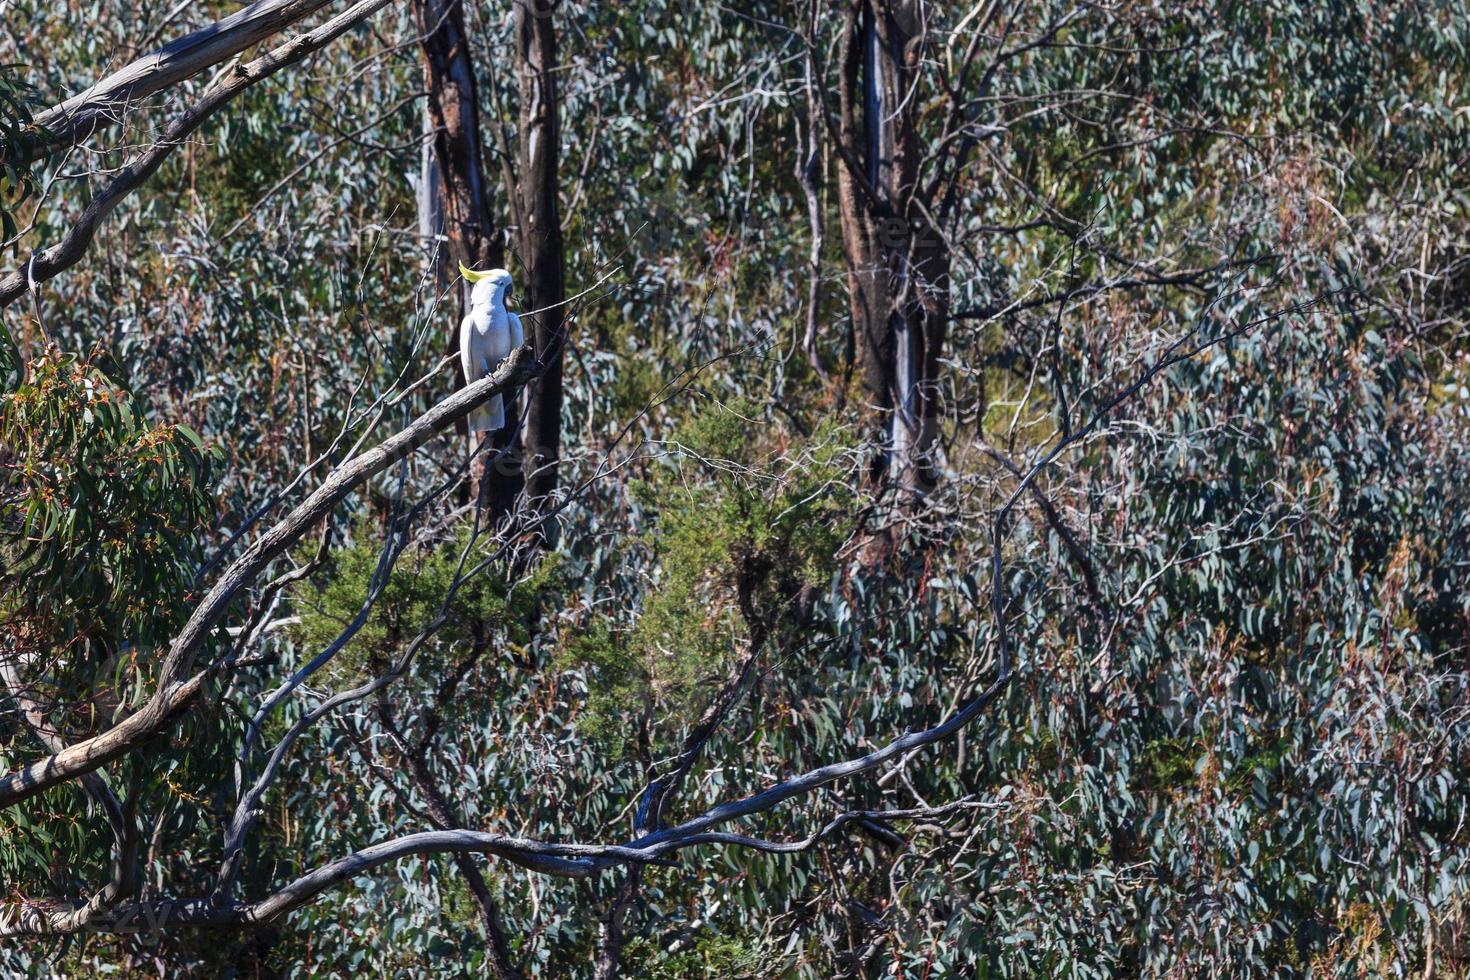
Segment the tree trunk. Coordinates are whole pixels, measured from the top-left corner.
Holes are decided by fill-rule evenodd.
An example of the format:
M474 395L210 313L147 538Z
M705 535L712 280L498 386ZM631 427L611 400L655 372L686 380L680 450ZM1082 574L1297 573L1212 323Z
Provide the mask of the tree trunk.
M927 220L932 208L922 198L918 170L921 152L918 130L919 95L912 90L921 68L923 49L921 0L852 0L844 26L839 87L839 136L844 164L839 173L839 204L859 373L867 397L884 426L884 452L874 475L912 499L930 492L937 479L935 455L940 418L939 359L947 324L950 257L944 235Z
M504 250L494 224L483 167L483 149L479 128L479 102L474 68L465 30L461 0L415 0L415 11L424 58L427 99L425 129L432 136L425 145L417 194L419 226L432 255L434 287L453 280L455 261L479 269L503 265ZM502 980L517 978L493 898L472 855L455 855L455 864L467 883L487 931L491 971ZM510 510L519 484L494 466L486 466L479 479L494 514ZM457 824L446 802L426 772L414 767L413 775L427 797L436 825L445 830ZM458 354L458 326L467 308L472 285L465 282L459 292L445 348L447 354ZM455 358L455 391L467 383L458 357ZM463 419L456 426L462 435L468 433ZM515 413L507 404L507 417Z
M521 225L516 236L525 272L525 308L534 312L530 331L544 372L528 386L528 409L524 445L527 499L543 502L557 487L561 421L563 348L566 341L564 255L559 209L559 102L556 77L557 43L554 15L556 0L516 0L516 63L520 94L517 193Z
M892 342L886 314L888 286L886 270L881 259L878 239L879 203L870 197L876 189L870 178L870 165L858 170L858 161L867 157L863 127L863 63L868 14L866 0L852 0L847 13L841 45L841 71L839 83L839 139L843 149L843 163L838 172L839 213L848 272L848 283L856 363L864 392L875 410L885 414L892 406L886 367L892 360Z
M809 228L808 283L805 327L801 343L803 353L816 375L825 381L829 376L819 352L817 339L822 277L822 257L825 235L822 203L816 177L822 157L821 122L823 107L819 100L815 76L815 54L809 49L804 65L803 85L806 109L804 126L799 116L796 121L797 156L794 173L806 202ZM806 37L814 37L817 30L817 10L815 2L811 5Z
M433 156L438 168L443 211L443 222L451 259L478 269L503 265L504 252L496 232L484 171L479 121L479 102L474 68L465 30L461 0L415 0L415 10L425 64L428 114L434 128ZM466 283L465 299L470 290Z
M437 176L438 201L447 255L443 256L450 271L458 261L478 270L504 265L504 247L496 230L484 168L484 153L479 122L479 100L475 70L465 29L462 0L415 0L414 7L424 60L428 118L433 128L432 155ZM480 495L494 518L512 509L521 482L514 450L514 430L510 426L491 437L495 447L506 451L506 458L486 463L478 477ZM458 355L458 325L465 312L472 287L467 282L462 285L444 348L446 354ZM456 391L466 383L456 357ZM513 404L506 404L507 418L518 415Z
M415 191L419 231L421 245L431 264L429 271L432 285L436 292L452 279L444 235L445 222L440 170L435 154L434 140L435 126L426 105L423 116L423 134L425 138L421 147L420 172Z

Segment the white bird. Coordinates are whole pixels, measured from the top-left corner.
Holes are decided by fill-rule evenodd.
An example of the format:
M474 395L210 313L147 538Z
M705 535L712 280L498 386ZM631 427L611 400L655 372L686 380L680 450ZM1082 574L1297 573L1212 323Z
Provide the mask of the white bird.
M511 274L502 268L480 272L471 270L461 263L459 269L464 278L474 284L469 311L462 320L460 331L461 359L466 385L489 375L515 349L524 344L524 335L520 317L505 308L505 301L511 289ZM470 432L497 431L505 426L503 398L497 394L473 411L467 420Z

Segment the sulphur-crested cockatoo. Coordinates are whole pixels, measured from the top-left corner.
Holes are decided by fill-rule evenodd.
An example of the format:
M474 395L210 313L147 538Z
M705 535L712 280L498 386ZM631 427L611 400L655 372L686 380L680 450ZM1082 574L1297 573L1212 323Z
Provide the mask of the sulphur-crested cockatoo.
M461 360L466 383L472 383L490 374L515 349L525 343L520 317L506 309L505 302L511 287L511 274L502 268L480 272L469 269L461 263L459 267L464 278L474 284L469 311L462 320L460 331ZM468 419L468 427L471 432L497 431L505 425L503 398L498 393L472 412Z

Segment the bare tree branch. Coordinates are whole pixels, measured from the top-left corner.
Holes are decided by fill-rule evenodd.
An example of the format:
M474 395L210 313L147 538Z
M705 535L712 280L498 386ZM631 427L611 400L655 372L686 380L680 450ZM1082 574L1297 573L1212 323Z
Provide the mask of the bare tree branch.
M142 99L195 76L283 30L325 6L331 0L260 0L218 21L175 40L98 81L84 91L37 115L13 162L25 165L52 151L79 144L104 127L120 122L127 111Z
M274 559L284 553L360 484L428 442L433 436L494 395L516 388L533 375L536 362L529 346L518 349L491 375L470 385L430 409L402 431L334 470L317 490L254 543L228 567L200 603L173 643L160 671L157 692L143 708L109 730L0 777L0 806L9 806L120 757L166 728L171 717L194 699L202 682L202 674L185 682L196 655L242 589L252 583Z
M470 830L432 831L412 834L366 847L304 874L261 901L249 904L219 905L206 900L168 901L127 905L100 912L91 903L73 906L29 903L0 914L0 936L68 933L86 929L96 932L134 932L145 923L161 929L194 926L232 927L270 923L300 908L323 893L384 864L422 854L484 854L518 859L521 863L536 857L553 859L561 877L582 878L611 863L668 864L662 855L686 847L715 843L778 853L802 851L849 823L862 820L930 819L982 805L966 799L939 807L897 811L869 810L842 813L801 841L773 842L736 834L701 834L648 849L619 845L558 844Z
M22 266L0 281L0 309L4 309L29 290L77 263L87 251L100 225L116 207L156 172L167 157L200 125L244 89L319 50L380 9L398 0L362 0L319 27L296 37L259 58L221 73L211 83L202 97L170 123L159 141L127 164L99 194L95 196L59 243L31 255Z
M954 735L985 711L1007 689L1014 673L1009 634L1002 546L1011 512L1039 475L1069 448L1088 437L1117 409L1166 369L1212 347L1322 303L1322 296L1204 337L1201 332L1221 302L1239 291L1217 295L1200 314L1195 327L1169 344L1146 370L1106 399L1085 425L1061 436L1024 473L996 513L992 526L991 606L997 638L996 676L988 685L937 725L901 736L865 755L809 770L745 797L722 803L674 827L656 830L626 844L604 845L548 842L466 830L441 830L414 834L366 847L305 874L262 901L244 905L198 900L105 908L100 895L85 903L24 903L0 916L0 936L80 930L116 931L116 923L144 920L163 926L233 926L270 922L308 903L323 892L383 864L416 854L476 852L499 856L543 873L577 879L614 865L666 864L678 850L709 844L734 845L778 854L802 850L849 822L868 823L940 815L972 804L968 799L918 811L854 811L843 814L802 840L775 842L714 829L740 818L773 811L778 805L838 780L866 773ZM409 433L430 423L443 427L529 369L532 353L523 346L496 374L464 389L403 432L333 474L321 488L261 540L280 539L284 528L295 527L297 537L326 512L317 501L334 500L344 472L365 470L365 460L377 460L378 471L392 459L384 451L389 444L410 442ZM108 734L80 744L0 780L0 803L13 802L95 767L85 764L110 749L90 747L103 740L118 741L116 732L160 702L166 702L169 689L162 689L151 704ZM339 704L377 691L388 680L381 678L333 697L296 723L293 734ZM259 541L222 578L229 581L239 565L249 567L263 548ZM202 622L210 620L208 597L195 615ZM275 764L289 739L277 748Z

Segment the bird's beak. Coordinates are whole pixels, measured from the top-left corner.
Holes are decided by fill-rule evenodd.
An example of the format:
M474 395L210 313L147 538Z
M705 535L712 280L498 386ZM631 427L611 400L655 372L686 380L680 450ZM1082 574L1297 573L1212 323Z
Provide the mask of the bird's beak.
M467 267L460 261L459 266L460 273L466 281L473 283L483 280L489 276L490 272L477 272Z

